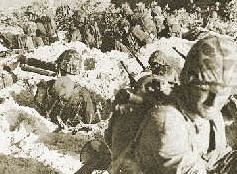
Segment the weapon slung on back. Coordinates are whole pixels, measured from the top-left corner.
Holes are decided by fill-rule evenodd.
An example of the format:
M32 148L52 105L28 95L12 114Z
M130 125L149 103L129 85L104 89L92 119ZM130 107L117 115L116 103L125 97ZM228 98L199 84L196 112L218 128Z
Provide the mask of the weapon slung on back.
M175 47L172 47L172 49L178 53L182 58L186 59L186 56L182 53Z
M130 54L132 55L130 56L133 56L142 68L144 72L146 69L146 68L136 54L128 47L126 48L128 49Z
M135 87L137 82L131 74L130 74L123 61L120 61L121 64L124 69L128 75L130 81L130 85L131 87Z

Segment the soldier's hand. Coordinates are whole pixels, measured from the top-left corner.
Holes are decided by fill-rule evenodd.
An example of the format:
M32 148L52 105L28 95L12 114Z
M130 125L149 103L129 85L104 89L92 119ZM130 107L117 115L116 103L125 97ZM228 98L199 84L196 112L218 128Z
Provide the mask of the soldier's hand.
M115 99L116 103L121 104L123 104L128 103L130 96L130 95L126 89L121 89L121 91L120 89L116 95L115 94Z
M128 113L133 112L133 106L132 108L131 104L117 104L115 107L115 111L119 111L120 113L124 115L124 114Z

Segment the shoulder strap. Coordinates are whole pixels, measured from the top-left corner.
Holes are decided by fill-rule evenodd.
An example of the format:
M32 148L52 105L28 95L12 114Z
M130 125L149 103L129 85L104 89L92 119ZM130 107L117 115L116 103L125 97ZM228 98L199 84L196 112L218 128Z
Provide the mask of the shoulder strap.
M210 152L216 148L216 145L215 140L216 142L215 137L215 129L214 131L215 124L211 119L209 122L210 126L209 141L209 146L207 152Z
M129 152L131 152L131 150L135 149L136 146L138 142L140 137L142 134L142 132L145 126L148 122L150 117L148 116L144 116L144 117L135 136L130 142L123 152L113 161L112 162L111 170L112 174L116 174L120 167L124 159Z

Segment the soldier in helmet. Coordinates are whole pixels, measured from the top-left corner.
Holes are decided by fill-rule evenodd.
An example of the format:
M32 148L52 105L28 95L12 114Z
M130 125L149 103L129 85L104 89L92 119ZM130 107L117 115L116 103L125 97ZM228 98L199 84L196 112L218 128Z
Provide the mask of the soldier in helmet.
M135 104L144 104L148 106L149 107L153 101L155 97L156 97L160 98L160 102L163 102L163 99L170 94L175 85L179 84L179 79L180 69L178 63L172 58L167 57L162 51L158 50L157 49L150 57L148 62L150 66L150 69L152 74L141 77L137 82L133 91L129 90L123 89L118 92L116 96L115 103L118 104L116 108L114 108L122 111L120 112L130 112L128 108L129 108L131 103Z
M140 2L139 1L136 5L136 7L135 11L141 13L145 12L146 8L144 3Z
M153 105L153 103L165 103L167 96L172 92L173 85L167 82L175 82L176 77L170 77L172 76L176 76L177 73L170 73L173 69L164 69L160 67L164 64L168 66L172 66L172 63L164 62L167 58L163 52L157 49L150 57L149 61L151 68L153 74L144 76L138 80L134 90L133 91L124 89L120 90L115 97L115 110L113 115L109 123L109 127L106 133L106 141L111 149L112 153L112 161L116 161L119 156L134 137L135 137L141 123L146 113ZM126 160L126 165L121 168L122 173L135 173L140 171L138 166L133 167L134 162L129 156ZM126 132L126 135L119 134L122 132ZM114 169L111 173L116 173Z
M131 42L131 36L129 32L130 30L130 24L128 20L126 19L120 19L118 23L118 27L116 31L115 49L123 52L128 52L129 54L129 49L128 51L127 47L130 47L131 43L130 40Z
M81 41L82 41L82 35L80 30L75 24L74 22L69 28L69 32L68 30L67 36L68 42Z
M66 76L62 76L55 80L51 80L47 82L42 81L36 86L38 87L35 99L41 110L40 111L44 114L51 119L51 121L59 125L59 130L67 128L68 125L72 126L76 126L78 123L82 122L86 124L89 124L95 121L95 109L94 102L92 99L92 95L90 91L85 88L78 85L73 82L70 78Z
M149 35L151 41L155 39L157 35L157 30L155 22L154 23L153 18L150 13L145 13L142 17L142 27L145 32Z
M126 18L134 14L133 13L133 12L130 6L126 1L123 5L122 3L121 9L122 15Z
M180 25L179 21L176 20L174 16L170 15L172 16L167 16L164 20L163 22L164 28L161 32L160 35L162 37L182 37L181 25Z
M237 160L236 151L232 151L226 142L225 127L224 121L221 112L221 110L237 83L236 71L237 71L236 57L237 47L234 41L225 37L210 36L200 40L193 46L189 52L183 69L181 73L181 85L175 89L168 103L159 107L155 104L153 108L147 114L147 118L139 131L139 137L136 141L136 145L133 149L136 164L139 166L143 173L162 173L171 174L175 173L190 174L217 174L228 173L226 174L236 173L236 167Z

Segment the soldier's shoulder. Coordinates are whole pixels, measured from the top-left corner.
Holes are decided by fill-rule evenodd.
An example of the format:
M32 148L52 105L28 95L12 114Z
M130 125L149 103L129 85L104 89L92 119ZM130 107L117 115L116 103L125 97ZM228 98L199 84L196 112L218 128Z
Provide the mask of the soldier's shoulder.
M181 112L173 105L171 104L161 104L158 102L156 103L154 103L154 105L151 110L151 113L155 113L166 114L176 114Z
M154 104L154 106L150 111L151 120L152 119L157 121L157 122L169 124L171 123L175 124L180 121L183 120L183 116L182 114L175 106L171 105L166 105Z

